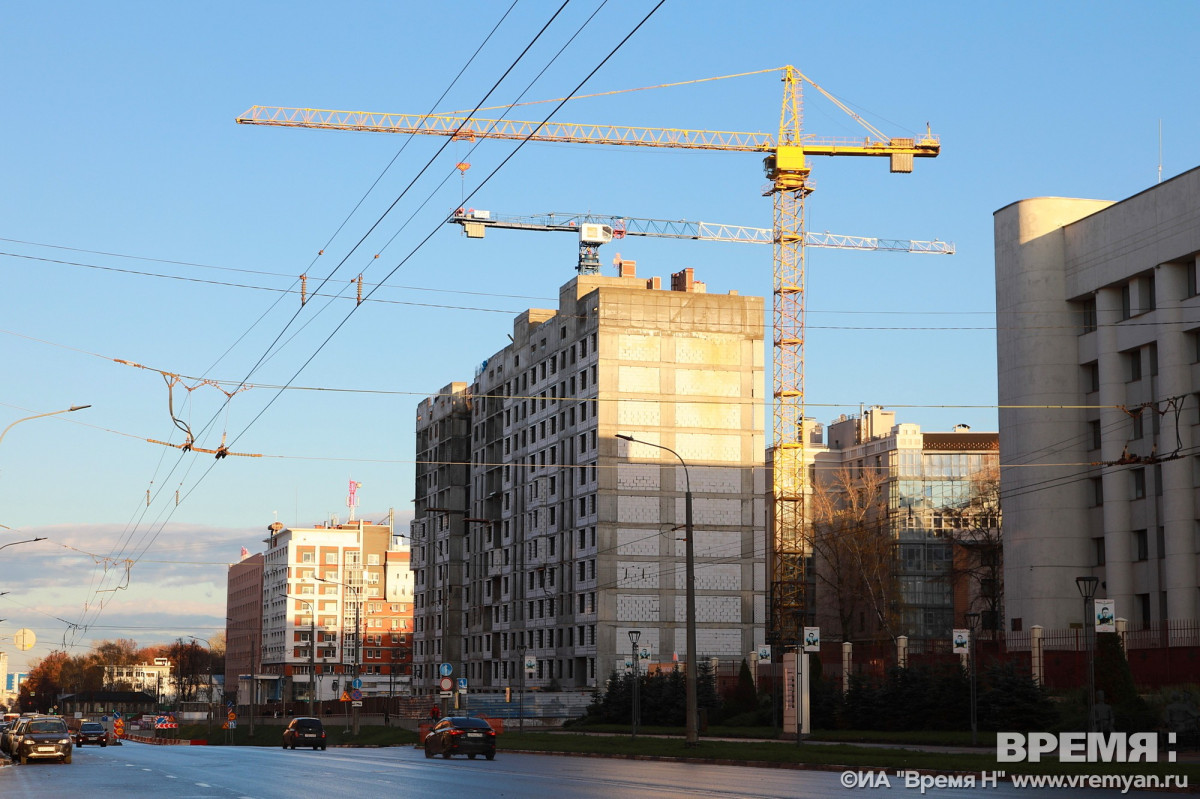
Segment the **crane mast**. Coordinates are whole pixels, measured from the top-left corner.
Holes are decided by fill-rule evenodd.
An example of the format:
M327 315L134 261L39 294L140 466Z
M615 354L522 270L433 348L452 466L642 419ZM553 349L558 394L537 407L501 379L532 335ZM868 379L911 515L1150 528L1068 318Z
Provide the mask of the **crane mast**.
M805 200L812 190L807 156L861 156L888 157L892 173L912 172L914 158L935 157L940 153L940 140L929 132L918 138L888 137L876 130L792 66L782 68L784 88L777 133L698 130L475 118L451 114L414 115L264 106L254 106L236 119L239 124L445 136L463 140L494 139L761 153L770 184L763 194L772 197L773 214L770 240L773 245L773 441L770 453L772 476L772 550L770 556L770 640L779 645L794 646L812 613L808 600L811 581L811 540L806 512L808 457L806 443L812 429L805 416L805 367L806 249L811 244L805 229ZM823 139L802 133L802 84L805 80L868 129L864 138Z

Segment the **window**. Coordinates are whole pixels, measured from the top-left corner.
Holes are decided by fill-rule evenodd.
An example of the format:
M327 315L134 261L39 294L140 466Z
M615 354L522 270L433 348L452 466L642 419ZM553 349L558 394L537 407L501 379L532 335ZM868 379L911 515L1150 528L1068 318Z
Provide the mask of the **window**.
M1090 478L1091 488L1092 505L1097 507L1102 506L1104 501L1103 492L1103 483L1102 478Z
M1135 382L1141 380L1142 376L1142 372L1141 353L1139 348L1123 353L1124 358L1126 362L1126 382Z
M1121 287L1121 319L1126 320L1132 317L1132 307L1131 286L1127 283Z
M1101 428L1100 420L1093 420L1088 422L1088 433L1089 449L1096 450L1100 449L1102 441Z
M338 563L338 553L335 551L331 552L327 552L325 556L325 563L328 565L333 565Z
M1155 275L1152 273L1137 279L1139 314L1156 310L1156 288Z
M1133 531L1135 558L1138 562L1147 560L1149 556L1148 549L1148 539L1147 530L1143 529Z
M1131 471L1133 486L1133 499L1139 499L1145 498L1146 494L1145 469L1139 468Z
M1106 559L1105 540L1103 536L1093 537L1093 544L1095 556L1095 565L1102 566L1106 564Z
M1188 297L1192 297L1197 296L1197 270L1196 263L1193 259L1186 264L1186 293Z
M1151 622L1150 599L1148 592L1147 594L1139 594L1135 595L1135 604L1140 616L1143 627L1148 627Z
M1097 318L1096 301L1094 297L1083 300L1080 304L1081 327L1079 332L1084 333L1094 332L1097 328Z
M1132 430L1131 437L1135 440L1142 439L1144 436L1144 426L1142 414L1140 412L1132 418Z
M1086 392L1095 392L1099 390L1099 369L1097 361L1083 365L1083 387Z

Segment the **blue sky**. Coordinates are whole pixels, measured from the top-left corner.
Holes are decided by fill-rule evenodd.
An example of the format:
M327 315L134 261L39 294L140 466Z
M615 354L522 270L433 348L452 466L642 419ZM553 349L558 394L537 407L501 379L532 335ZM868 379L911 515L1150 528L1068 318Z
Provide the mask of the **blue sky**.
M479 242L437 223L513 151L507 142L451 143L357 251L354 246L443 144L442 139L240 126L233 119L254 104L415 113L565 97L654 5L641 0L571 1L490 97L485 96L561 4L521 0L486 44L508 1L453 3L8 3L0 36L5 122L0 128L0 277L1 423L81 403L91 409L16 425L0 445L0 540L48 539L0 551L0 648L20 626L39 632L33 656L119 634L146 644L188 634L206 636L223 623L225 567L245 545L254 552L271 520L306 526L345 510L347 480L362 481L360 517L406 516L412 496L414 404L453 380L471 380L474 365L501 347L515 312L554 304L558 286L574 276L571 238L496 230ZM890 175L883 159L815 159L807 223L815 231L956 242L952 258L810 250L807 381L810 414L824 422L863 403L899 407L898 419L933 429L996 429L992 212L1021 198L1050 195L1120 200L1156 183L1161 122L1163 179L1200 164L1200 116L1193 51L1180 32L1200 30L1200 6L1190 2L861 3L760 2L753 5L668 0L580 91L609 92L794 65L891 136L934 131L943 138L942 157L918 161L913 175ZM581 211L769 226L771 215L758 156L530 143L506 163L468 205L513 214ZM574 122L767 132L777 130L781 86L774 74L569 101L554 118ZM607 245L602 263L619 251L649 277L693 266L712 291L770 296L769 247L641 239ZM186 376L174 389L175 410L211 449L225 436L234 451L263 457L216 460L146 442L178 440L161 371ZM809 89L804 131L821 136L858 136L854 123ZM302 274L335 277L291 324L273 355L254 368L299 306L285 291ZM376 282L402 264L353 315L353 278ZM255 386L231 398L197 379L242 380ZM539 120L551 106L528 105L509 116Z

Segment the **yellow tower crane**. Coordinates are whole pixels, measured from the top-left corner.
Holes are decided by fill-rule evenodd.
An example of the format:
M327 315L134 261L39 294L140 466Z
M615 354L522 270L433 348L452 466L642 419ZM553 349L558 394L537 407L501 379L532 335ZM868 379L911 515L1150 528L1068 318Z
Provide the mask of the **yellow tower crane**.
M773 198L773 330L772 549L770 559L770 639L778 645L794 645L811 611L806 600L811 549L805 512L807 474L804 375L806 278L804 201L810 191L808 156L888 156L892 172L911 173L914 158L938 156L941 142L927 130L922 138L888 138L792 66L781 68L784 89L777 134L488 119L452 114L416 115L260 106L252 107L236 120L240 124L446 136L467 140L494 139L761 153L770 183L764 194ZM867 136L857 139L821 139L802 133L802 82L807 82L867 129Z

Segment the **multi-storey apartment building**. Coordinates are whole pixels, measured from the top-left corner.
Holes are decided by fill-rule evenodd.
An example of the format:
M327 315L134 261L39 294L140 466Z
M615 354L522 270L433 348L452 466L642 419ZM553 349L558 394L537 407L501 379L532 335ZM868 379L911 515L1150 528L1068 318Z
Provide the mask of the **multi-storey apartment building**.
M336 700L354 677L361 679L363 696L387 696L395 692L398 675L392 669L402 667L401 642L392 643L390 635L411 625L411 603L389 601L387 579L396 581L395 597L404 597L409 579L390 525L356 522L344 524L333 523L309 528L288 528L277 522L271 525L263 560L261 657L257 680L270 684L270 698L293 702Z
M241 561L229 566L227 578L225 684L227 697L237 693L237 701L242 704L259 703L260 696L251 697L252 675L260 666L259 646L261 641L263 602L263 557L262 553L250 554L244 547Z
M905 635L915 638L948 640L953 627L965 626L964 613L980 612L982 627L995 628L1002 595L999 583L1001 553L997 488L999 463L998 434L958 426L951 432L923 432L918 424L895 422L895 412L872 406L858 416L842 416L828 426L826 444L814 454L816 494L810 506L815 517L816 617L827 640L858 640ZM870 495L848 503L847 495L865 489Z
M1081 620L1077 577L1097 577L1097 596L1114 600L1117 612L1135 626L1200 619L1200 504L1195 453L1200 389L1200 293L1196 267L1200 249L1200 169L1194 169L1120 202L1046 197L1019 201L995 212L997 351L1001 439L1007 467L1004 472L1006 616L1011 629L1056 628Z
M614 669L624 668L633 629L653 661L672 663L685 659L684 499L690 484L695 508L697 656L741 657L763 641L766 616L763 304L761 298L708 294L688 269L673 276L671 290L663 291L659 279L637 279L630 261L617 277L581 275L561 288L558 309L529 309L515 320L510 344L482 361L471 384L455 383L418 406L418 476L413 538L416 601L414 679L419 689L432 690L438 667L446 663L474 689L494 691L517 685L587 689L602 683ZM645 444L616 439L620 433Z

